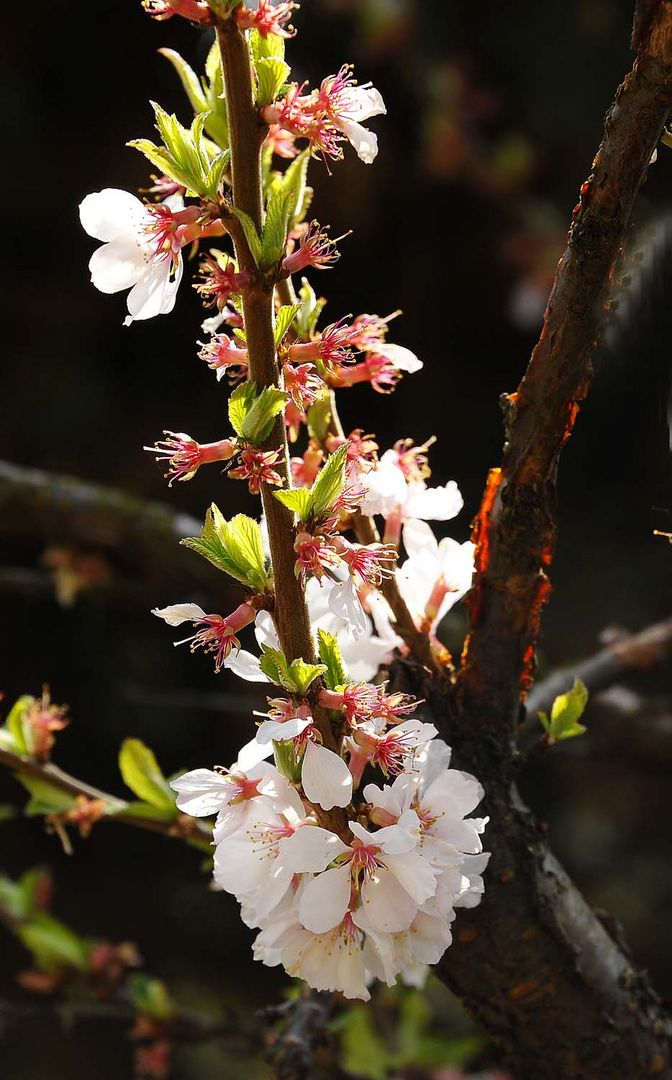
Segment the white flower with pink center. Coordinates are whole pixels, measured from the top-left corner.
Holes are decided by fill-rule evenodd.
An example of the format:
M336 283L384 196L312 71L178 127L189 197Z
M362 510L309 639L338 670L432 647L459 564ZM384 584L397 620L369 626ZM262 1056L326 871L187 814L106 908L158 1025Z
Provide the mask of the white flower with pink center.
M367 490L361 504L362 513L373 515L380 515L386 519L385 540L398 542L401 524L412 519L445 521L454 518L463 508L463 498L455 481L450 481L443 486L429 487L423 479L414 476L409 479L401 466L399 453L395 450L388 450L382 456L378 464L362 477L362 483Z
M197 206L185 207L181 195L172 195L162 203L153 205L145 204L129 192L108 188L85 197L79 208L81 223L86 232L104 244L93 253L89 263L92 283L101 291L109 294L131 289L127 299L128 315L123 325L172 312L183 271L181 249L196 238L222 232L221 225L201 227L196 223L202 212Z
M299 919L304 928L318 934L326 933L342 923L347 911L351 910L353 891L361 903L372 925L383 932L396 932L409 927L420 905L432 896L436 887L436 872L417 850L420 834L419 820L414 811L409 810L393 825L371 833L355 820L349 824L354 840L349 846L327 830L317 826L299 831L285 843L284 854L286 865L296 873L312 872L317 875L304 887L299 904ZM337 864L327 869L336 858Z
M403 542L409 557L396 571L396 580L401 594L419 628L432 633L446 614L471 588L474 569L474 543L467 541L461 544L450 538L445 538L438 542L427 522L413 519L405 524L403 530Z

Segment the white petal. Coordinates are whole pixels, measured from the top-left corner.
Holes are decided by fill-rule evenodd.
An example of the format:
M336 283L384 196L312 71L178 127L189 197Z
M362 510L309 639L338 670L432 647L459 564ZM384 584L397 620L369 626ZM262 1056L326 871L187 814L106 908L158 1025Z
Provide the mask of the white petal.
M169 626L178 626L187 621L197 621L206 617L206 614L199 605L191 603L171 605L161 609L157 608L153 609L151 613L160 618L164 619Z
M236 832L221 841L215 850L214 865L214 879L223 889L239 898L266 884L269 870L269 861L254 850L246 835L240 832Z
M113 242L104 244L93 253L89 262L92 283L98 290L106 294L110 294L132 287L146 271L147 264L142 250L134 241L118 240Z
M145 320L160 314L167 314L173 310L183 271L183 262L180 254L174 274L171 269L171 261L165 260L150 264L143 278L136 283L127 297L127 304L129 315L124 321L124 325L129 325L136 320Z
M362 86L353 88L350 92L346 110L348 118L357 121L362 121L387 112L382 96L378 90L373 87Z
M389 870L381 868L376 875L363 884L361 892L365 915L375 929L392 933L406 930L411 924L418 910L417 904Z
M231 772L249 772L272 754L272 747L263 747L258 743L256 739L252 739L242 747L238 754L237 760L231 768Z
M349 867L343 866L328 870L316 876L307 885L302 895L299 907L299 919L304 927L314 933L323 933L340 924L346 912L350 900L351 878Z
M86 196L79 207L80 220L83 227L90 236L102 241L112 241L118 238L134 236L142 219L147 212L140 200L130 193L119 189L108 188Z
M259 645L277 649L279 648L279 639L270 613L266 611L260 611L257 616L255 622L255 636Z
M258 657L246 650L241 650L237 653L233 650L224 661L222 666L230 670L239 677L246 681L255 682L268 682L267 678L261 670L260 661Z
M302 764L301 782L306 796L310 802L320 805L323 809L328 810L336 806L345 807L350 803L352 795L352 776L344 760L335 753L313 742L308 742Z
M463 507L463 498L455 481L449 481L445 486L433 488L427 487L422 483L414 484L409 487L408 497L404 506L404 510L407 517L429 520L448 520L456 516Z
M386 517L404 503L407 495L408 487L404 474L396 462L390 459L385 460L385 454L376 468L365 474L361 478L362 485L366 488L367 493L362 500L360 506L362 513L370 515L379 514Z
M295 831L292 836L284 838L280 843L280 856L284 865L296 873L316 872L323 871L338 855L346 853L349 849L337 835L319 826L305 825Z
M358 639L364 636L369 628L368 621L352 579L348 573L348 577L344 582L334 585L329 595L329 607L332 613L344 621L353 637Z
M436 890L436 872L429 861L415 851L409 851L403 854L387 855L386 861L389 870L418 905L422 904L433 895Z
M431 528L426 521L412 518L404 523L403 530L403 538L404 546L409 557L425 560L431 560L433 573L433 565L438 561L439 544Z
M227 777L208 769L196 769L170 781L171 788L178 793L176 804L179 810L192 816L198 817L215 815L228 803L233 793L233 784Z
M392 855L409 852L416 847L420 839L420 821L416 812L408 808L400 816L396 824L379 829L374 835L374 842L388 855Z
M256 739L262 745L267 745L275 741L284 741L294 739L313 723L312 718L305 719L299 717L295 717L283 722L268 720L262 723L258 729Z
M377 345L370 351L377 355L380 355L392 362L397 369L409 373L415 373L423 368L423 363L410 349L396 344L383 342Z
M339 118L337 125L343 132L355 150L361 161L366 164L371 164L376 158L378 151L378 143L377 136L362 125L354 121L343 118Z

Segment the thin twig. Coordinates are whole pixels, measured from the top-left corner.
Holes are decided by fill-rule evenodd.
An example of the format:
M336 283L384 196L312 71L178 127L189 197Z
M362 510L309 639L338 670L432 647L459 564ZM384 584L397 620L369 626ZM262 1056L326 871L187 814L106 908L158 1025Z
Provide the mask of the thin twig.
M82 796L92 800L99 800L105 803L108 812L101 817L101 821L119 822L185 841L204 850L210 851L211 832L208 827L198 820L179 813L173 820L161 820L148 815L137 814L129 809L129 803L77 779L51 763L43 763L0 748L0 764L20 776L38 779L61 791L74 797Z

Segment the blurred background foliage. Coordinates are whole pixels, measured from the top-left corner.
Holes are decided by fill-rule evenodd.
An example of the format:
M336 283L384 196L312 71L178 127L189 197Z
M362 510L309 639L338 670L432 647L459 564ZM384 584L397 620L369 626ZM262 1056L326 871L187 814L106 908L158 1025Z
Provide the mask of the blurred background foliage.
M512 0L305 0L289 52L296 79L318 80L348 59L383 92L389 114L376 122L382 151L371 169L351 155L329 175L315 168L315 215L338 235L352 227L337 268L314 282L329 297L328 321L350 313L403 311L392 337L420 354L426 368L385 399L362 387L341 395L344 424L376 432L382 449L400 437L440 436L432 457L436 482L457 479L467 506L450 533L466 539L488 467L499 462L502 438L498 396L516 387L534 341L576 195L599 141L604 113L630 61L631 0ZM168 492L158 466L140 448L168 427L208 441L225 434L225 392L195 355L201 317L196 295L183 285L175 314L123 329L124 302L93 291L86 267L92 246L78 225L77 206L86 193L109 185L135 190L148 182L141 158L123 144L152 132L150 96L185 120L190 116L173 71L156 50L165 44L202 65L209 40L179 20L154 25L133 0L51 1L37 5L12 5L4 14L5 260L0 457L105 483L200 517L213 496L229 514L249 505L240 490L209 470ZM69 703L73 722L59 738L56 758L67 770L120 794L116 757L123 737L139 736L153 748L166 771L230 761L261 695L180 649L148 608L187 599L226 610L228 588L214 572L195 586L188 576L195 556L183 552L184 587L111 545L65 545L57 532L37 530L27 521L0 521L1 687L7 703L48 683L56 701ZM539 657L544 672L594 653L605 627L639 628L669 614L671 549L652 529L672 530L668 411L672 212L672 153L663 147L640 198L618 299L599 358L599 376L564 456L560 489L560 539ZM524 791L550 828L555 848L592 902L621 920L638 963L650 967L663 994L672 990L672 950L665 927L672 897L669 763L672 758L670 664L595 698L585 716L589 734L535 762L523 776ZM2 870L13 879L38 862L51 865L60 917L85 937L136 941L150 969L182 1005L220 1017L232 1006L244 1016L280 997L287 980L254 963L234 899L209 892L198 854L172 841L114 825L100 827L68 857L36 821L0 816ZM365 1075L452 1078L491 1060L448 992L432 981L426 1004L412 994L395 999L392 1040L386 992L373 1011L357 1008L341 1019L345 1064ZM6 1026L2 1074L9 1080L51 1080L92 1075L108 1080L132 1076L132 1045L98 1024L67 1037L41 1020L30 1027ZM254 1054L217 1043L177 1048L172 1075L179 1078L263 1076ZM0 960L0 998L22 998L14 977L29 959L20 944L6 934ZM0 803L21 803L19 785L0 775ZM365 1072L386 1047L382 1069Z

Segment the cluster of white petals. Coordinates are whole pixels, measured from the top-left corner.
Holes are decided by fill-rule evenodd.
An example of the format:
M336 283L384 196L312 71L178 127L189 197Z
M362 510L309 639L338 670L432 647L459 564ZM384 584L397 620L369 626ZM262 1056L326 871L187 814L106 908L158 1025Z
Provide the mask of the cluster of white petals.
M408 984L421 985L429 965L437 963L450 942L456 907L477 905L483 891L482 874L489 858L480 841L487 819L470 817L483 796L476 779L450 766L450 749L434 737L417 748L411 767L400 773L390 785L366 784L360 811L348 821L346 837L319 825L311 802L320 801L320 790L302 794L273 765L258 758L271 750L255 741L244 748L237 763L224 773L199 768L173 781L179 810L197 816L216 816L214 873L215 883L238 899L246 925L259 929L253 955L269 966L280 965L318 990L341 991L346 997L368 999L371 982L378 979L392 986L399 977Z

